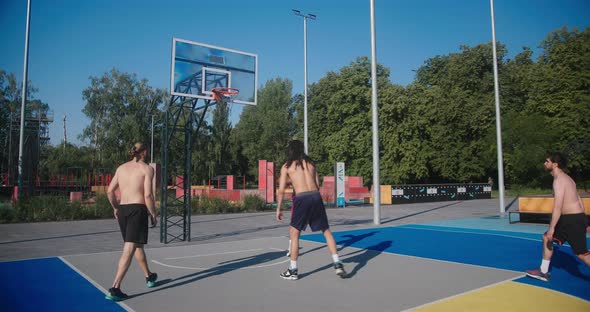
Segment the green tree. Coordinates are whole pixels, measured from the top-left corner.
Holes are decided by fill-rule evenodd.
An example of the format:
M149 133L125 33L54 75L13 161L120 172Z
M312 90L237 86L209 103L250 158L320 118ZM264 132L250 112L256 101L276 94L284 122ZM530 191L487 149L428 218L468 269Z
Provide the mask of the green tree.
M271 161L278 165L284 161L284 152L286 144L293 136L296 130L294 102L291 96L292 90L292 82L288 79L276 78L268 81L258 92L257 106L245 106L239 120L232 132L232 141L240 146L233 151L241 151L243 156L248 160L248 175L257 177L258 169L258 160L263 159Z
M45 153L46 157L41 162L41 167L43 167L43 175L42 179L45 180L50 177L59 174L67 174L68 168L79 168L86 173L91 167L93 148L86 146L77 146L70 143L64 144L57 146L47 146Z
M208 158L212 160L212 165L210 170L216 175L229 175L234 174L231 172L232 164L232 156L230 153L230 136L232 127L229 121L229 104L222 102L218 102L213 112L212 123L210 130L211 136L209 153Z
M590 27L580 31L576 29L569 31L566 27L551 33L541 44L542 52L538 59L538 67L533 76L533 83L525 111L529 113L538 112L546 118L543 125L557 136L551 145L553 150L566 151L568 146L579 141L590 142ZM570 150L570 170L580 172L590 167L590 155L587 153Z
M366 57L359 57L348 66L341 68L339 72L331 72L310 87L310 98L308 102L309 151L310 157L316 161L319 175L333 175L333 167L336 162L345 162L347 170L347 175L363 176L366 183L371 183L372 177L372 163L371 76L371 61ZM389 85L389 69L378 64L377 69L377 81L379 91Z
M435 102L435 93L432 89L414 83L406 88L398 86L390 86L379 93L379 101L383 104L379 111L380 139L383 145L382 154L380 161L381 183L386 184L405 184L428 180L432 173L430 161L435 153L432 146L430 133L432 120L428 112L429 103Z
M416 105L428 106L419 110L425 114L420 118L427 118L431 123L429 131L431 149L438 152L429 154L432 171L430 178L432 182L460 182L475 181L485 176L487 169L482 159L485 154L486 146L483 139L494 125L494 103L493 66L491 43L479 45L474 47L462 46L461 53L455 53L442 57L436 57L428 61L417 72L416 83L429 92L430 101L425 102L419 101ZM501 64L505 49L503 45L499 45L498 52L499 64Z
M83 98L87 102L82 111L90 118L90 125L84 129L80 137L88 140L95 148L96 157L93 161L93 167L114 167L127 158L126 151L136 141L150 142L151 116L158 115L157 120L162 120L163 115L158 109L166 99L165 90L151 88L146 79L139 80L135 74L122 73L114 69L100 77L90 77L90 86L83 91Z

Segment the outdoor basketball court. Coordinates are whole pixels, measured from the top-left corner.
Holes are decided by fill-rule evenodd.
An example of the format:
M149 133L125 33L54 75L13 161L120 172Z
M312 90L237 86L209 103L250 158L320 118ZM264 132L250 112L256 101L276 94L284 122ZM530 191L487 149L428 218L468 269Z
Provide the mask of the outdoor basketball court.
M540 235L547 227L543 224L508 224L507 217L500 217L494 212L492 200L475 200L465 202L416 204L384 207L384 223L376 227L364 219L372 208L360 207L328 210L342 260L349 275L347 279L340 279L335 275L321 234L304 235L299 263L300 277L298 281L285 281L278 276L288 265L285 249L288 243L286 225L266 231L263 224L248 224L262 230L257 234L228 236L220 240L203 240L193 244L169 244L146 249L151 269L160 275L158 287L148 289L137 265L133 263L123 283L123 290L132 297L118 304L104 299L105 292L111 285L120 250L92 253L0 262L0 274L4 282L0 288L0 299L6 311L337 311L557 311L590 311L590 269L573 256L569 246L557 248L552 265L552 279L548 284L524 276L523 271L539 266L541 252ZM244 218L263 216L269 228L276 223L269 214L253 214ZM235 223L237 216L216 214L215 218L227 218L227 224ZM224 234L223 224L213 227ZM461 214L469 218L453 218ZM108 234L116 240L117 233Z

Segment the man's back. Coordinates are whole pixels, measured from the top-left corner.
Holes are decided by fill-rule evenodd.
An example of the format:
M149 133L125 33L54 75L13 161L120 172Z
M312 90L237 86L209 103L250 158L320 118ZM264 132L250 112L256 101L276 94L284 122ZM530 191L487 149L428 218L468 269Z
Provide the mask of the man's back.
M292 186L297 194L304 192L315 191L319 190L316 170L314 165L304 160L301 160L301 165L298 165L298 161L293 161L289 167L287 167L287 164L283 165L283 170L287 170L287 173L291 181Z
M152 180L149 173L151 169L148 165L140 161L132 160L120 166L117 170L119 188L121 195L120 204L140 203L145 205L145 187L146 179Z

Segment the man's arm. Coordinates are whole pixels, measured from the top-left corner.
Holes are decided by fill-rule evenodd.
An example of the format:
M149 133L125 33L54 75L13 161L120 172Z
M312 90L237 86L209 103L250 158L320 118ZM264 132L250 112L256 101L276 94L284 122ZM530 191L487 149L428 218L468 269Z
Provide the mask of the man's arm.
M148 166L147 172L144 178L144 197L147 208L149 212L153 219L152 227L157 224L157 216L155 212L155 208L154 197L152 191L153 189L152 182L154 174L153 168Z
M155 201L157 193L157 181L153 181L155 180L152 178L152 193L154 200ZM155 168L151 166L147 165L150 167L153 174L153 177L155 176Z
M276 217L278 221L282 221L282 215L281 208L288 175L287 167L284 164L281 168L281 174L279 180L279 188L277 192L277 202Z
M108 189L107 190L107 197L113 209L113 212L116 219L118 218L118 213L117 215L119 204L116 197L115 192L118 187L119 183L118 181L119 169L117 169L115 174L109 185Z

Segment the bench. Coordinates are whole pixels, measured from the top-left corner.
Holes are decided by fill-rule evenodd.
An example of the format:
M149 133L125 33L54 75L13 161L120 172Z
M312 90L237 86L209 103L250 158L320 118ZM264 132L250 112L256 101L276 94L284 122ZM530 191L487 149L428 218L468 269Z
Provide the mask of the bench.
M525 215L529 215L546 216L551 217L552 211L554 204L554 198L545 196L529 196L527 197L519 197L518 210L513 211L509 211L509 223L511 224L517 222L512 220L512 214ZM585 214L590 218L590 198L584 196L582 199L585 209Z

